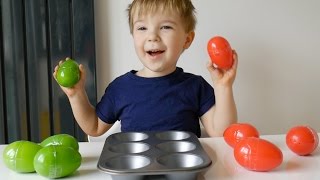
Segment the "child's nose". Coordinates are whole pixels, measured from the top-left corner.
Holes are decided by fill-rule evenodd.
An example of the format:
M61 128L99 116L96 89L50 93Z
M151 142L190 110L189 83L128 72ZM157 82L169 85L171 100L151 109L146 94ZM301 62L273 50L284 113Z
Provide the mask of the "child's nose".
M148 41L152 42L156 41L160 41L160 37L159 37L157 32L153 31L151 31L150 33L149 31L148 40Z

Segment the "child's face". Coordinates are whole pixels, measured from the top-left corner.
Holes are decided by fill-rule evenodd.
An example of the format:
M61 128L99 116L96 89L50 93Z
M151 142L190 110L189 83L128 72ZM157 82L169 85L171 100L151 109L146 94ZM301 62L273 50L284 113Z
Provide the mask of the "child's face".
M177 62L181 54L185 49L189 47L192 41L194 36L194 32L185 32L180 16L174 13L163 13L160 11L156 12L156 13L138 16L136 13L133 18L133 36L135 49L138 56L144 67L138 74L139 75L147 77L155 77L167 75L175 70Z

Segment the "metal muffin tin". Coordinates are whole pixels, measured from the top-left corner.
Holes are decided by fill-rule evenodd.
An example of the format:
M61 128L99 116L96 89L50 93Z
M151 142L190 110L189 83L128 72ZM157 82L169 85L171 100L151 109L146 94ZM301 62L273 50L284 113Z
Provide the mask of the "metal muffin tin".
M98 169L111 175L113 180L131 180L154 179L160 179L175 180L179 179L188 180L193 180L197 178L198 173L206 169L213 163L202 147L196 135L192 133L183 131L163 131L161 132L136 132L116 133L109 136L106 140L97 165Z

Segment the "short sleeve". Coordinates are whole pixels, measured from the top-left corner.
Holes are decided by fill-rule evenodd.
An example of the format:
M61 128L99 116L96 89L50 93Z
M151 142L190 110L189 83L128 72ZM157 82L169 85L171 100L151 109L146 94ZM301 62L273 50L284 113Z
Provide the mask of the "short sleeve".
M214 90L212 86L202 77L200 77L200 81L199 94L198 94L200 99L200 103L199 116L200 117L204 114L214 105L215 105L215 99Z
M99 118L103 121L109 124L112 124L118 120L118 117L116 117L116 106L114 98L115 98L115 95L112 90L112 86L109 85L106 89L104 94L101 99L96 106L96 113Z

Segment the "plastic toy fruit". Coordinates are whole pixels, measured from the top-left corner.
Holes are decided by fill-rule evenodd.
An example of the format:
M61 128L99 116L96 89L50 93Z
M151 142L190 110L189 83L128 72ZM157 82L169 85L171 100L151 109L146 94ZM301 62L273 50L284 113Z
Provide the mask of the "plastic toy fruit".
M49 146L52 145L62 145L70 147L78 151L79 149L79 145L77 140L72 136L68 134L58 134L49 137L42 141L40 145L43 147Z
M69 58L67 58L66 61L65 61L60 65L56 75L57 82L62 86L65 87L71 87L75 85L80 79L80 74L79 65L73 60Z
M3 152L3 156L4 164L10 169L14 171L24 173L33 172L35 171L33 163L33 160L36 154L42 147L34 142L26 141L20 140L22 141L16 141L12 143L11 143L5 148Z
M318 147L319 139L317 132L315 130L308 126L295 126L288 131L286 135L286 143L290 150L291 150L295 153L302 156L311 154L314 150Z
M248 137L241 141L235 146L234 151L234 156L236 160L240 165L249 170L258 171L269 171L277 167L282 163L283 159L283 155L281 151L277 146L266 140L254 137Z
M41 175L42 176L49 178L59 178L64 177L70 175L74 172L80 167L82 158L80 153L72 148L70 147L65 146L61 145L52 145L45 147L38 151L34 158L34 167L37 173Z
M217 66L222 69L229 69L233 64L233 54L232 49L228 41L224 38L220 36L215 36L209 40L207 46L207 50L212 62Z
M247 123L234 123L236 124L232 124L224 131L223 136L226 143L232 147L233 147L239 142L245 138L248 137L259 137L259 133L257 129L252 125Z

